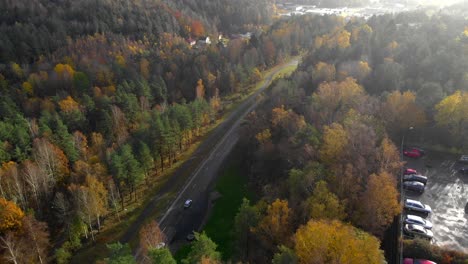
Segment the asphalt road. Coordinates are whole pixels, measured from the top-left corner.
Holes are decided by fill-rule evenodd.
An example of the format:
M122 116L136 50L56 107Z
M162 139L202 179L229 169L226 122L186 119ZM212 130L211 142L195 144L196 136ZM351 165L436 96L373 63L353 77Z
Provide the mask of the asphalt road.
M407 167L414 168L428 177L428 181L424 193L421 195L408 191L404 192L406 197L415 199L431 206L433 212L428 218L433 224L433 228L434 238L432 243L436 245L462 251L468 254L468 215L466 209L468 205L468 175L463 175L457 172L460 167L465 166L457 162L458 156L445 153L441 153L429 152L426 156L420 159L414 159L406 158L407 163Z
M135 222L133 222L120 241L127 244L137 234L142 224L148 217L156 211L156 206L160 203L162 199L175 190L180 190L177 196L163 215L158 220L161 229L165 232L168 237L169 242L175 242L184 240L187 234L193 231L199 230L201 226L208 209L208 197L210 192L209 188L211 184L216 178L219 169L223 161L231 151L239 139L238 129L245 116L257 106L257 96L265 89L269 86L274 75L283 69L292 65L298 65L298 60L296 59L278 68L266 76L264 85L257 91L243 102L227 117L223 123L213 130L195 151L191 159L184 162L151 200L144 209ZM182 208L186 199L192 199L193 203L191 207L187 209Z

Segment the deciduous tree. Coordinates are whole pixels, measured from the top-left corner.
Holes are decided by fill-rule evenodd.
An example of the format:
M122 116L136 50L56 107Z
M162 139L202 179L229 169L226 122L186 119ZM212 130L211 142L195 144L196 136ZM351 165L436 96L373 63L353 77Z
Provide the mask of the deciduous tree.
M359 224L366 230L377 236L381 236L386 228L393 222L394 217L400 213L401 209L399 202L399 195L396 186L396 179L388 173L384 171L379 174L380 175L373 174L369 177L365 191L362 196L361 203L361 214Z
M382 107L382 119L385 123L388 131L391 133L396 133L399 135L410 127L422 127L426 122L426 117L424 111L421 107L416 104L416 96L413 92L409 91L402 92L398 91L394 91L388 95L386 100Z
M344 205L340 201L336 195L330 192L325 181L319 181L316 185L314 190L312 196L308 198L305 204L308 218L317 219L344 220L346 216Z
M0 234L2 234L10 230L14 231L20 229L22 226L22 220L24 216L23 212L17 205L12 202L0 197Z
M145 254L154 249L158 248L158 246L161 242L165 242L165 236L164 234L159 227L158 223L155 221L151 221L143 226L140 230L139 233L140 242L140 246L144 254Z
M330 165L336 161L343 157L344 151L348 143L348 133L344 130L343 126L337 123L334 123L330 126L325 126L323 134L323 141L322 145L320 149L320 157L323 162Z
M261 219L258 225L255 229L255 233L259 235L259 236L266 246L272 248L276 245L284 244L287 243L290 236L292 232L292 212L288 205L288 201L276 199L272 204L268 206L266 215Z
M456 91L456 92L440 101L435 107L436 111L435 119L438 126L447 127L451 134L459 139L463 139L464 132L465 132L468 126L468 117L467 113L468 105L468 93L463 91Z
M295 235L295 252L299 259L299 263L304 264L341 263L359 264L364 263L384 263L384 258L383 253L380 249L380 244L378 239L350 225L342 223L338 221L312 220L305 225L299 228Z

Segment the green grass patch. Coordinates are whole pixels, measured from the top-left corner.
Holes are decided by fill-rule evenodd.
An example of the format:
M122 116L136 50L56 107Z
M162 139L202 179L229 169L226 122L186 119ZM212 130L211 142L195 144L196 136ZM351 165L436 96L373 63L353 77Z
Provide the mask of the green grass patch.
M253 195L249 193L247 186L248 179L241 171L238 164L233 164L227 168L217 182L216 189L222 196L216 201L211 213L211 215L204 229L208 236L218 245L218 249L225 260L229 259L233 256L234 250L234 220L240 206L244 197L251 199Z

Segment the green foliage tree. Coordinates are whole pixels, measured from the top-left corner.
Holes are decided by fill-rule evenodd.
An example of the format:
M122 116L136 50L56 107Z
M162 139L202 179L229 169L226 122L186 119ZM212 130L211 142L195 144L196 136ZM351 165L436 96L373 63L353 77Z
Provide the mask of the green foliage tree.
M177 263L175 259L173 257L171 253L168 248L164 247L163 248L157 249L151 249L148 254L153 264L175 264Z
M110 251L110 257L106 260L108 264L135 264L137 263L134 258L131 251L130 246L127 244L122 244L119 242L115 243L106 245Z
M217 245L204 233L195 233L195 242L193 242L190 253L188 255L185 259L183 259L182 263L187 264L196 264L200 262L204 257L214 260L221 260L221 254L216 251Z
M139 144L138 153L138 157L143 171L145 176L145 179L148 179L152 169L155 167L155 162L149 148L144 142L140 142Z
M242 259L245 259L248 255L252 238L251 230L257 226L260 218L260 214L256 207L251 205L249 200L244 197L242 203L235 217L234 224L234 228L235 232L237 249L239 254Z
M275 253L272 260L272 264L295 264L299 263L298 260L298 259L294 251L294 250L291 249L285 246L281 245L279 248L279 252Z
M309 218L316 219L329 219L344 220L346 217L345 208L336 195L330 192L325 181L320 181L316 183L315 188L312 195L306 201L306 210Z

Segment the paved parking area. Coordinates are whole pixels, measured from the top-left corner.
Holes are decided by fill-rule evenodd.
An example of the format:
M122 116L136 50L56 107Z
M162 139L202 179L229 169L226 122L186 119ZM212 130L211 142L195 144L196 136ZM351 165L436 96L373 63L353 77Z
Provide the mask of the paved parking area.
M407 162L407 167L416 169L422 174L428 176L428 181L424 193L421 195L416 194L409 191L405 191L405 197L419 200L423 203L428 204L432 207L433 213L428 218L433 224L433 231L434 235L433 244L462 251L468 253L468 175L464 175L457 172L457 170L464 165L457 162L459 156L441 153L432 153L428 151L426 156L419 159L404 158Z

